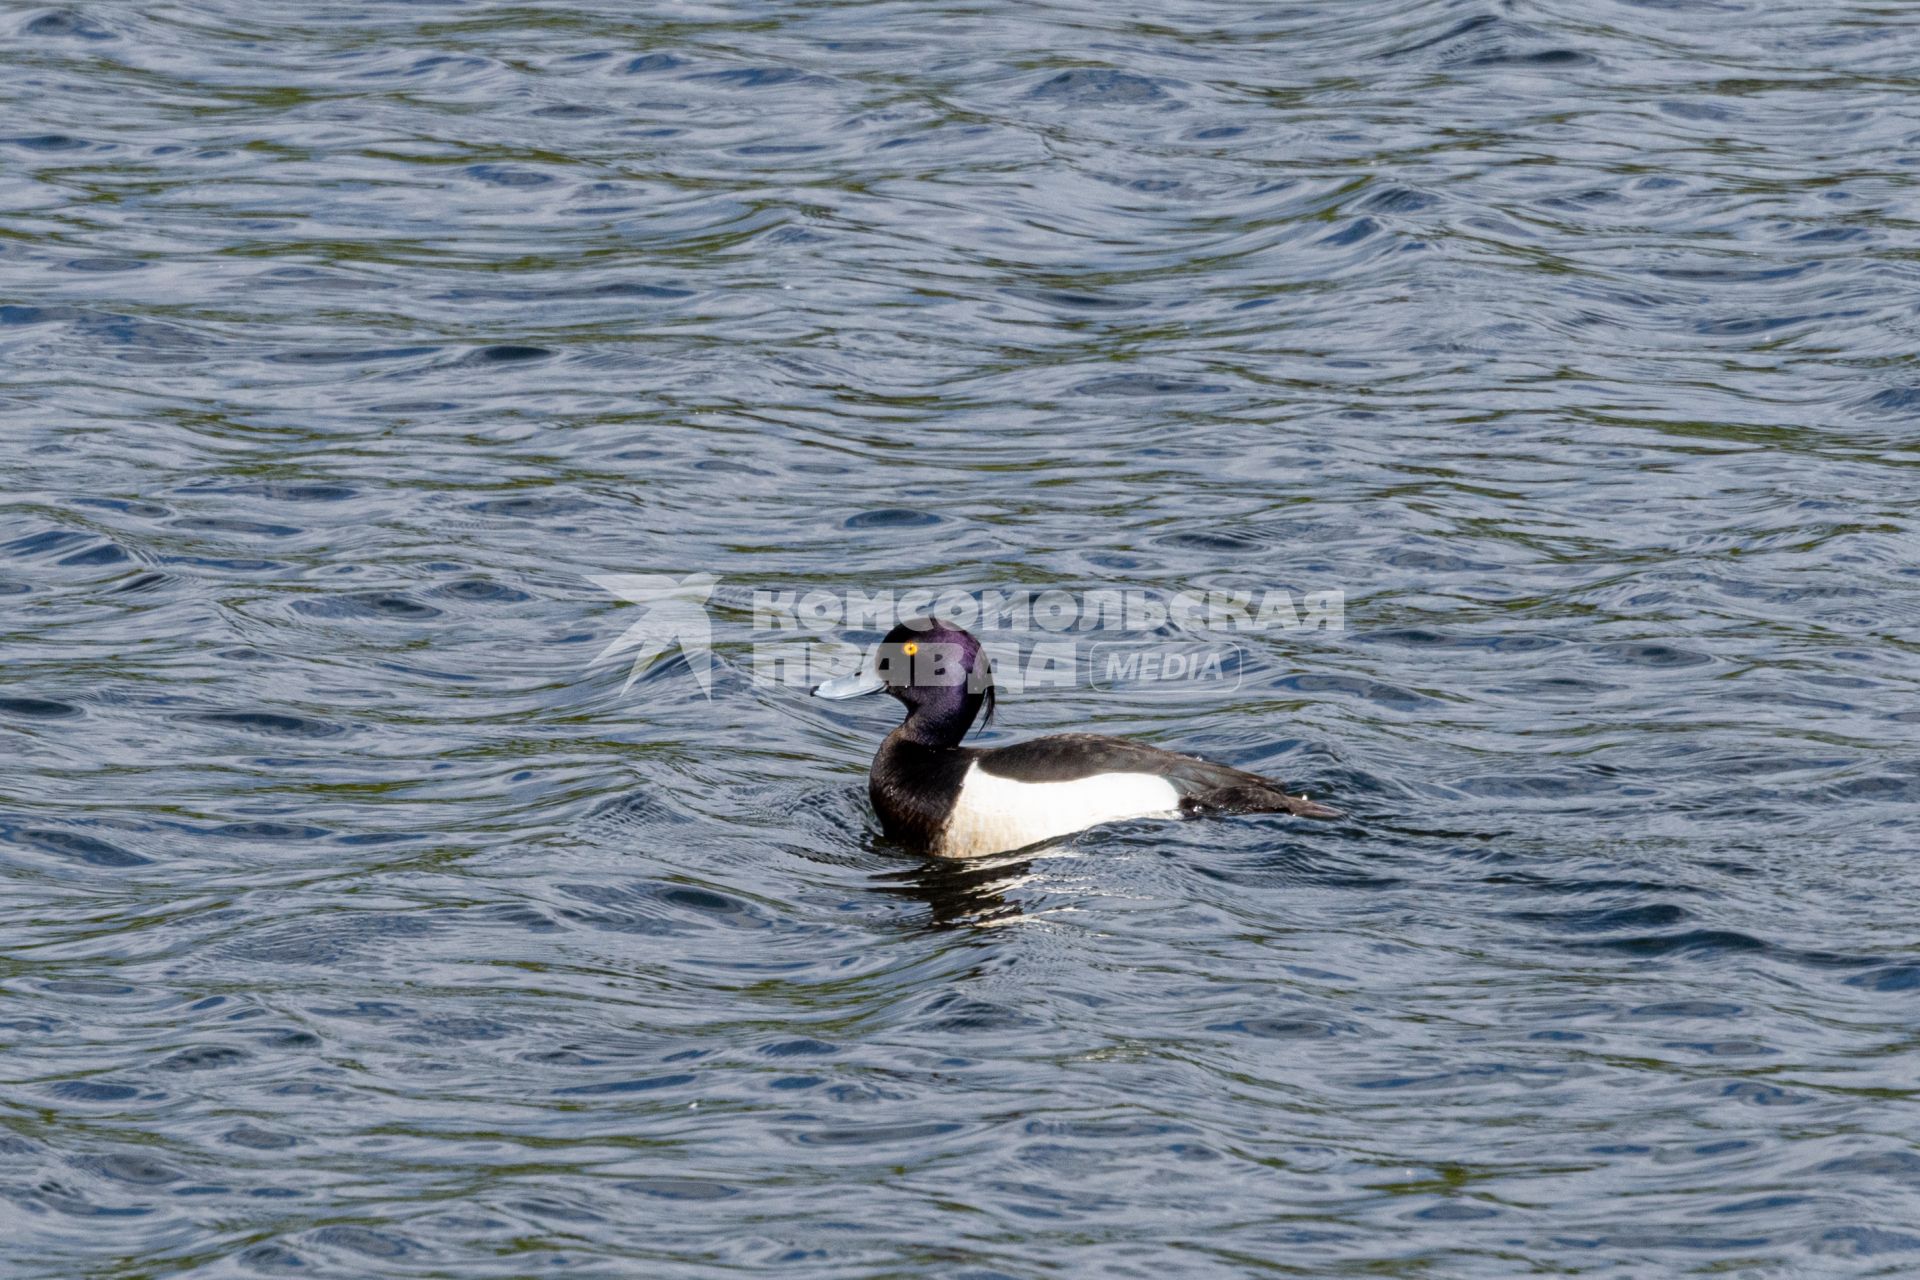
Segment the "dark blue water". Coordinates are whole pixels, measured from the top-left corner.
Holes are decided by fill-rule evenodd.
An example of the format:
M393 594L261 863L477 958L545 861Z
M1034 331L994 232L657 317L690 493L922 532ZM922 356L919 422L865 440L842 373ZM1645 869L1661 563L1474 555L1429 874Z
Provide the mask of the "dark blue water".
M1920 953L1914 835L1920 768L1918 9L1906 5L1429 0L1113 5L186 1L0 9L0 940L0 1270L8 1276L1112 1276L1909 1275L1920 1269ZM821 704L753 678L754 590L1343 590L1346 629L1244 635L1237 690L1066 689L1005 699L992 741L1071 727L1126 733L1276 774L1351 812L1346 822L1130 823L980 866L935 866L879 840L863 776L889 707ZM673 657L637 680L589 661L635 619L592 575L714 573L713 699Z

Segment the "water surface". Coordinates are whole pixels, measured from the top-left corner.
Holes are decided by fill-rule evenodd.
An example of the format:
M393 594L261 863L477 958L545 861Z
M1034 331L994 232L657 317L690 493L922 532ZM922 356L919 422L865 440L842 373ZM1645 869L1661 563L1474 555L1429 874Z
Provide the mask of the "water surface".
M1916 143L1915 8L1869 1L1032 4L193 1L0 10L0 875L0 1268L9 1276L1113 1276L1908 1275L1920 1266L1914 815L1920 780ZM1347 822L1132 823L980 867L932 866L878 839L863 774L889 708L821 705L752 679L753 590L1015 587L1345 591L1347 629L1246 636L1237 691L1072 690L1005 700L991 741L1071 727L1127 733L1277 774L1351 811ZM672 659L637 681L589 660L635 618L591 574L717 574L713 699Z

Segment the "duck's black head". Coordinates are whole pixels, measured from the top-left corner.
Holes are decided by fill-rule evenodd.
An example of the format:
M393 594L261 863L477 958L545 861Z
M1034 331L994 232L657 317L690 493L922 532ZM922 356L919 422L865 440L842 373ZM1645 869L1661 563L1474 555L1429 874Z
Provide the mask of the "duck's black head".
M875 666L889 693L908 707L907 734L931 745L957 745L984 708L989 723L995 703L990 663L979 641L967 630L935 618L920 618L901 623L889 632L876 651Z
M929 746L948 747L957 745L985 706L987 723L991 718L995 698L989 660L978 640L963 628L937 618L916 618L897 624L877 646L869 662L856 674L818 686L816 696L843 698L884 689L908 707L908 717L900 732L902 736Z

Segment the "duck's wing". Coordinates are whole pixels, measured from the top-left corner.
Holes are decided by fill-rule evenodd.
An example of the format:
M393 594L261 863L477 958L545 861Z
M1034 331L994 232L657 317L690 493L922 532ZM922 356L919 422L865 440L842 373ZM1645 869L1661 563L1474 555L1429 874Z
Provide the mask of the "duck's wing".
M1285 791L1280 782L1238 769L1125 739L1089 734L1068 734L1043 737L1005 747L978 751L974 762L986 773L1024 783L1068 782L1101 774L1118 773L1149 774L1164 778L1180 793L1183 810L1210 812L1285 812L1314 818L1338 818L1342 813Z

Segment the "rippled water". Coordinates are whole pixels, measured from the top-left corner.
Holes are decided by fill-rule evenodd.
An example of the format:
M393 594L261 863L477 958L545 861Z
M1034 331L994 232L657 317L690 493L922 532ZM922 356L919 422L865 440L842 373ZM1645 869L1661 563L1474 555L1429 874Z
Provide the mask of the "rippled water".
M1829 1275L1920 1270L1913 830L1920 780L1916 143L1916 7L1870 0L1077 4L194 3L0 9L0 606L4 952L0 954L0 1260L8 1277L207 1275L580 1276ZM979 867L930 866L879 840L863 776L889 707L818 704L751 679L750 593L813 586L1345 590L1347 630L1253 636L1237 693L1068 690L1005 700L992 741L1072 726L1128 733L1275 773L1351 811L1350 821L1129 824ZM591 574L718 574L713 701L673 659L635 685L589 660L635 618Z

